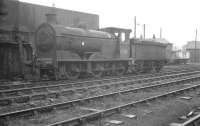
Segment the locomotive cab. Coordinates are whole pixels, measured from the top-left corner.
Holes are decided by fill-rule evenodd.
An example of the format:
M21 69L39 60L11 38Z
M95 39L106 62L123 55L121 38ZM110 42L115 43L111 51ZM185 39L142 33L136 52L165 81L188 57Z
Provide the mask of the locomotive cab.
M131 53L129 52L131 51L130 48L130 35L131 31L130 29L126 29L113 27L106 27L108 28L103 28L100 30L111 33L113 35L114 35L117 40L117 47L116 51L118 56L121 58L129 58Z

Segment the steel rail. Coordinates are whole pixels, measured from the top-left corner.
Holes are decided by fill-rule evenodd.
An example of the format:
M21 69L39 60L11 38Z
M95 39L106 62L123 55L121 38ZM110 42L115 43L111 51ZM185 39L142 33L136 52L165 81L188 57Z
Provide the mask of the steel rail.
M182 123L173 123L171 125L173 124L173 126L199 126L200 118L200 114L197 114L197 115L193 117Z

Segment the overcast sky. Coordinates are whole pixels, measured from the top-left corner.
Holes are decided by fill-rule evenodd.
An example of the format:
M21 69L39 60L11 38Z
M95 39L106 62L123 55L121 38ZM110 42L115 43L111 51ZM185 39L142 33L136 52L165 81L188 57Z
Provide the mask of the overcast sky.
M155 34L159 38L160 28L162 28L162 37L168 40L173 43L177 46L181 47L183 45L188 41L195 39L195 30L197 27L198 33L198 40L200 39L199 34L200 36L200 14L199 16L200 8L200 1L196 0L19 0L21 1L38 4L50 6L55 2L55 7L78 11L86 12L89 13L98 14L100 18L100 27L105 27L110 26L134 29L134 16L138 17L137 18L137 38L143 33L143 24L146 24L146 38L151 38Z

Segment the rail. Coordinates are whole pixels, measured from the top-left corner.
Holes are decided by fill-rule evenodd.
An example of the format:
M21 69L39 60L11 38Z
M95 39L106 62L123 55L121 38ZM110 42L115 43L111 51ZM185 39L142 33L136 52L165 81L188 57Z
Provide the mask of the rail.
M183 123L173 123L169 125L171 126L200 126L200 114L197 115L191 118Z

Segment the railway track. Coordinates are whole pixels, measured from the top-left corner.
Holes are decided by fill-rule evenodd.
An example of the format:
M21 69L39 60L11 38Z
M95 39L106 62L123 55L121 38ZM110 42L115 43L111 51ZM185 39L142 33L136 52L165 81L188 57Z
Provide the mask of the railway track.
M115 104L117 106L107 107L109 108L103 107L100 109L95 109L96 106L93 105L94 111L86 114L82 114L82 115L78 117L70 118L66 120L50 124L47 126L53 126L72 125L82 125L91 121L92 121L104 118L116 113L119 113L123 111L123 109L127 109L130 107L134 107L139 105L148 103L153 101L154 100L155 100L172 97L175 95L200 88L200 84L195 84L192 86L181 86L176 87L172 86L173 89L169 89L169 87L166 88L167 91L162 91L164 90L162 87L161 91L156 90L157 92L150 96L141 98L132 98L135 100L130 100L134 102L132 102L124 103L120 105L119 103ZM164 84L153 86L154 88L154 89L164 85L167 86L165 84L169 84L172 82L169 82ZM122 97L122 92L116 94L118 97ZM144 88L148 91L146 92L150 92L150 91L146 89L151 87L146 87ZM131 99L133 99L129 97L133 97L134 96L129 96L128 101ZM172 83L176 83L176 81L175 81ZM113 98L116 100L118 98ZM107 102L108 105L110 103L108 102ZM105 102L103 103L105 104L107 103ZM88 109L88 110L92 110L92 109ZM128 93L130 91L129 89ZM100 124L103 125L105 124ZM125 93L127 93L126 91ZM112 97L111 99L113 99ZM109 101L111 101L110 99ZM107 105L103 105L105 106Z
M79 81L71 82L62 82L58 81L58 82L53 81L43 82L36 83L26 82L21 82L5 84L1 84L0 87L0 91L7 90L14 90L12 91L19 89L26 89L31 88L29 89L36 87L43 87L59 85L63 85L67 84L70 87L79 87L87 84L89 85L97 83L114 82L124 79L124 80L131 79L136 79L148 77L160 76L165 74L180 73L190 71L198 70L197 68L193 69L190 68L189 70L185 70L177 71L179 70L171 71L170 71L159 73L140 75L132 75L120 77L108 78L93 80Z
M15 83L19 83L20 82L26 84L32 83L36 84L53 82L58 83L58 82L61 83L70 83L77 82L86 81L101 80L102 78L100 79L90 78L82 78L75 81L73 80L67 80L51 81L47 80L37 81L28 82L24 81L15 81L13 84L13 81L0 81L0 85L15 85ZM160 73L172 72L186 70L194 70L200 68L197 66L193 66L189 67L183 66L179 67L181 66L178 67L178 66L175 67L174 65L173 67L169 67L163 68L163 69ZM131 74L125 75L125 77L128 76L141 76L148 75L149 73L140 73L136 74ZM108 76L103 78L103 79L106 79L115 78L122 77L120 76ZM152 74L151 72L150 75L151 74ZM155 74L154 72L153 74ZM158 72L157 74L159 74Z
M10 112L4 113L1 114L0 117L7 117L7 118L13 115L18 115L25 114L25 116L28 112L28 114L39 113L42 111L58 110L58 108L65 108L70 106L74 106L74 105L91 101L98 99L99 99L103 98L117 95L127 93L137 92L140 91L140 92L145 89L149 89L153 87L159 87L173 84L173 85L178 83L176 82L181 82L177 85L181 85L179 84L182 83L186 81L192 81L194 79L199 79L199 75L191 75L190 77L186 78L187 77L177 80L177 79L166 83L162 82L162 84L157 84L149 86L148 86L137 88L130 89L121 91L113 92L105 94L92 97L90 97L82 99L74 100L62 103L55 104L43 106L44 107L37 107L29 109L17 111ZM82 116L80 116L81 118L78 122L82 119ZM103 112L105 111L103 110L102 110ZM174 90L174 87L173 88ZM84 117L85 119L85 116ZM73 119L74 121L74 118Z
M121 78L121 76L109 76L107 77L102 78L104 79L100 78L102 79L88 78L90 79L86 78L79 79L75 81L70 80L66 80L52 81L46 80L33 82L19 81L11 82L13 81L0 81L0 90L3 89L9 89L10 87L14 87L18 88L27 87L47 85L53 85L59 83L80 83L84 81L85 82L95 81L99 81L111 79L117 78L115 79ZM156 75L164 73L169 73L174 72L192 70L190 71L194 70L198 70L199 69L198 65L189 65L191 66L186 65L183 65L179 66L167 66L159 73L154 73L152 74ZM141 73L143 74L138 73L140 74L132 75L133 74L129 75L130 74L123 76L126 77L132 76L134 78L142 77L148 75L149 77L152 73L148 74L150 73L145 74ZM22 84L19 84L20 83Z
M172 73L172 71L168 71L164 73L158 73L159 74L149 75L149 74L145 74L145 75L137 75L138 76L132 77L132 81L133 79L136 79L137 81L134 81L137 82L138 81L139 83L142 83L142 81L140 81L139 79L138 80L136 78L142 78L142 77L152 77L157 75L158 76L159 75L167 74L168 73L169 74L169 73ZM23 99L23 94L19 93L21 96L16 96L16 97L8 97L8 99L7 100L10 99L9 101L18 101L19 103L24 103L22 99ZM116 79L116 78L105 78L103 80L105 80L105 82L104 82L105 83L105 82L110 82L109 80L111 79L112 80L112 79L116 81L110 81L113 82L113 83L116 82L117 80L121 80L119 78ZM77 92L78 90L81 90L81 87L79 87L80 86L80 83L81 83L82 86L82 83L80 82L80 83L78 82L79 84L77 84L77 85L75 84L75 82L71 82L73 84L74 83L76 86L71 86L73 88L75 87L75 89L77 89ZM192 71L192 69L191 68L186 68L184 67L185 70L182 71L176 70L176 72L173 72L174 73L184 72L184 71L191 70ZM16 88L18 90L18 89L21 90L21 87L20 86L17 86L15 84L10 84L10 85L8 84L9 86L13 86L13 85L16 86L17 88ZM110 87L107 85L106 84L102 84L102 86L99 85L99 86L102 87L104 86L104 87ZM35 92L35 94L34 95L35 97L39 96L37 95L38 92ZM1 91L5 91L6 92L6 89L3 89L2 87L0 93ZM127 78L128 78L127 76L126 77L121 77L124 78L125 81L126 79L128 80ZM85 82L92 82L93 80L85 81ZM94 83L96 81L98 82L98 81L101 81L101 80L94 80ZM7 86L3 84L0 84L0 86ZM38 88L39 89L37 85L36 86L34 86L34 88ZM103 83L103 82L100 82L96 84L100 84ZM54 93L55 94L56 92L51 92L49 94L51 93L53 95L52 93ZM145 80L147 81L146 79L148 79L148 78L144 79L144 82L145 82ZM16 89L12 87L11 89ZM94 87L95 85L93 86L93 88L96 88ZM76 86L78 86L78 88L76 88ZM27 83L24 83L24 84L27 84ZM50 84L50 85L53 85L53 84ZM117 84L117 85L120 85L120 84ZM3 99L1 98L2 101ZM9 108L10 106L7 107ZM196 68L195 70L197 70ZM7 90L8 92L9 90ZM10 90L12 92L12 90ZM74 90L74 92L76 91ZM48 81L45 81L48 82ZM63 81L66 82L66 81ZM31 106L34 107L34 106ZM80 88L78 89L78 88ZM25 99L27 99L25 98ZM6 100L4 99L4 100ZM17 104L19 104L17 103ZM180 69L180 68L179 68ZM182 69L181 70L182 70ZM187 69L187 70L186 70ZM130 77L130 76L129 77ZM155 78L154 78L155 79ZM51 81L50 82L51 82ZM43 83L43 82L42 83ZM84 83L84 82L83 82ZM6 83L5 83L6 84ZM18 85L18 84L17 85ZM91 85L90 85L91 86ZM91 87L92 88L92 87ZM87 88L86 88L87 89ZM8 93L9 94L9 93ZM11 93L12 94L12 93ZM15 94L15 93L14 93ZM2 95L3 96L3 95ZM6 95L5 95L6 96ZM33 95L32 95L33 96ZM24 96L25 97L25 96ZM20 97L21 97L21 98ZM30 98L30 97L29 97ZM47 97L46 97L47 98ZM26 100L25 100L26 101ZM4 109L4 108L3 109Z
M87 86L78 87L72 86L70 87L76 87L74 88L69 88L68 86L70 85L62 85L64 84L51 86L46 86L31 88L26 88L11 90L4 90L0 92L0 105L3 106L7 106L16 103L18 104L27 103L31 101L44 100L49 100L44 103L48 103L50 98L58 98L65 95L64 99L60 99L59 101L66 99L70 100L80 98L79 92L80 94L81 92L81 97L87 97L87 95L83 95L83 93L86 94L88 92L92 92L96 94L99 92L105 92L110 91L107 89L116 90L120 90L128 88L133 85L139 83L152 81L151 83L156 80L157 81L158 79L163 81L170 78L172 79L178 77L182 77L194 74L199 74L200 72L200 71L196 71L192 72L189 72L185 73L168 75L153 77L149 77L141 79L133 80L132 78L128 78L125 80L120 80L120 79L116 82L110 82L102 84L94 84ZM66 89L65 86L67 86L68 87ZM142 86L142 85L143 84L139 85ZM52 99L51 102L53 102Z

